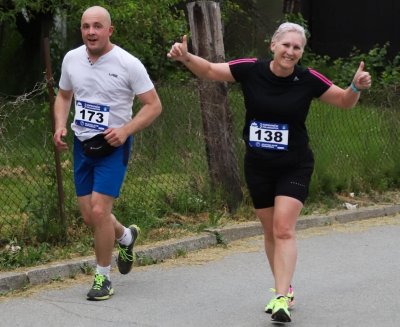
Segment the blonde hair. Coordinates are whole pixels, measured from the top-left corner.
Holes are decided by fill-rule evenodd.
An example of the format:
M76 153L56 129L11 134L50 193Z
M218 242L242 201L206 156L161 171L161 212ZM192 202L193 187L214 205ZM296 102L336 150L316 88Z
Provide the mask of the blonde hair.
M288 32L294 32L299 33L303 40L303 47L305 46L307 41L306 37L305 30L302 26L295 23L287 22L285 22L280 25L277 29L273 35L271 40L272 42L277 41L279 41L282 37L282 36Z

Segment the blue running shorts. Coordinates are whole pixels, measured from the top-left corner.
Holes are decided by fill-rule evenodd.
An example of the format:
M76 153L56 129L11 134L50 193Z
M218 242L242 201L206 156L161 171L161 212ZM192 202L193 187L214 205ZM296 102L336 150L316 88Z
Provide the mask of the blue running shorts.
M111 196L115 198L119 196L120 192L126 173L131 150L131 146L134 138L130 136L123 145L119 147L110 155L100 158L95 158L89 157L83 154L81 142L75 137L74 140L74 149L73 153L74 163L74 178L76 194L78 197L88 195L94 191L103 194Z

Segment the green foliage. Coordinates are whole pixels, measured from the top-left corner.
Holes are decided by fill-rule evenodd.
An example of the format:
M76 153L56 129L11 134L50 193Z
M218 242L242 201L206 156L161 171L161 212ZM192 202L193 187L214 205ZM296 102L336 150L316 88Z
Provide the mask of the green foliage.
M208 221L210 226L214 227L218 226L220 222L224 215L224 212L216 210L211 209L208 214Z
M188 252L187 249L183 248L179 248L175 251L174 256L174 258L185 257L187 257Z
M65 240L65 233L64 228L60 222L59 208L56 187L56 180L54 175L53 178L46 181L44 187L36 194L32 194L25 205L21 207L21 212L27 213L29 215L28 228L29 233L25 236L30 236L31 240L35 238L37 242L45 242L56 243Z
M36 15L49 13L51 14L55 12L59 9L64 7L66 1L60 0L34 0L36 1L28 0L15 0L13 1L9 1L0 7L3 10L0 10L0 23L5 23L12 24L16 22L17 15L24 11L24 15L29 19L33 19Z
M93 275L95 271L94 266L91 265L85 262L86 263L82 264L80 268L82 272L86 275Z
M310 52L304 54L302 62L303 65L316 69L325 75L337 85L344 88L348 87L353 79L355 73L359 66L362 60L365 64L365 70L371 74L373 84L371 89L363 92L362 101L365 103L371 103L380 107L392 107L396 106L400 99L400 95L399 91L400 85L400 54L396 55L393 59L389 59L387 55L389 42L382 46L377 45L365 53L357 49L353 49L347 58L341 58L333 59L328 56L322 56L314 54Z
M180 39L183 34L188 34L189 30L184 11L186 4L183 0L123 0L119 1L105 0L96 1L92 0L40 0L36 1L28 0L14 0L0 10L0 23L15 27L16 17L23 11L25 16L29 19L37 18L41 19L45 15L61 18L60 23L67 22L67 39L62 33L59 26L53 26L50 32L51 53L53 64L53 72L57 80L59 76L61 61L67 51L81 43L79 28L82 12L90 6L99 5L105 7L110 13L115 29L111 40L137 57L144 63L154 81L167 80L186 81L190 76L187 70L168 59L166 55L169 49L174 42ZM221 13L224 24L235 24L236 18L251 20L246 9L252 1L241 1L227 0L221 6Z
M140 0L136 1L121 1L118 6L113 5L109 7L116 30L113 36L113 41L140 58L151 73L153 79L158 80L175 66L167 59L166 54L173 43L176 37L180 37L186 31L186 23L183 10L177 9L176 5L181 1L175 0Z
M399 155L397 149L400 145L396 127L399 123L400 115L397 110L381 110L371 106L359 106L350 111L343 111L318 102L314 102L307 121L311 145L316 157L314 174L310 188L310 201L319 201L318 199L344 192L368 192L373 191L382 192L397 188L399 179L394 176L399 170Z
M157 260L153 258L150 256L143 254L137 254L136 263L141 266L146 266L150 265L157 264Z
M29 266L48 262L50 258L49 255L49 251L50 245L47 243L42 243L35 246L28 246L18 245L17 241L10 242L10 247L0 250L0 269L13 269L21 267Z
M214 233L216 237L217 245L220 245L224 247L227 247L227 241L224 239L223 235L217 232L214 232Z
M26 169L20 171L9 176L5 179L8 191L14 190L18 192L16 185L20 187L25 183L26 196L20 199L17 204L20 215L27 218L20 222L23 233L18 233L16 227L11 233L17 232L13 236L26 243L45 242L54 243L64 241L65 229L60 224L60 217L57 192L57 188L53 157L37 150L43 147L42 137L46 138L50 132L50 122L49 109L46 104L26 101L26 103L22 102L14 108L5 107L10 117L20 116L18 130L14 125L13 119L5 120L3 133L6 139L3 147L13 151L6 151L0 161L0 165L4 165L12 170L14 165L18 167L22 161L26 161ZM34 129L41 130L43 135L29 134ZM40 188L32 182L32 178L40 182Z
M400 52L392 60L388 56L388 50L391 43L387 42L383 45L377 44L368 51L363 52L354 47L346 58L338 58L334 59L326 55L314 54L307 44L301 63L301 64L316 69L325 75L337 85L343 88L348 87L352 80L362 60L365 64L365 70L370 73L373 81L373 87L368 91L363 94L362 101L372 103L381 107L393 107L400 101L400 94L398 90L400 89ZM284 21L290 21L299 24L305 28L307 38L311 37L308 31L308 23L300 13L285 15Z
M50 33L51 50L55 74L57 75L63 54L81 42L79 29L81 17L84 10L91 6L98 5L102 6L109 10L115 30L111 41L119 45L140 59L145 65L154 80L158 80L175 70L175 65L167 59L166 54L176 38L187 32L187 26L183 10L179 9L182 1L178 0L123 0L119 1L105 0L96 1L90 0L41 0L37 1L25 0L17 0L12 2L0 12L0 22L15 28L16 18L22 11L29 20L37 17L41 18L45 15L64 18L67 25L67 41L55 25Z

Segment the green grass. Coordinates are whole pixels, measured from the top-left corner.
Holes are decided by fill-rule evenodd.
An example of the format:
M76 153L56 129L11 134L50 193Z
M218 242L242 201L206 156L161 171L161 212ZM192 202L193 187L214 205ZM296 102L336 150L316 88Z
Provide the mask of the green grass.
M399 154L397 150L400 144L399 133L396 128L400 118L400 113L396 111L384 111L374 108L361 106L351 110L345 111L315 103L309 116L308 123L311 145L315 155L316 163L311 188L311 194L314 198L319 194L332 194L345 191L351 192L385 191L399 186L396 175L399 169Z

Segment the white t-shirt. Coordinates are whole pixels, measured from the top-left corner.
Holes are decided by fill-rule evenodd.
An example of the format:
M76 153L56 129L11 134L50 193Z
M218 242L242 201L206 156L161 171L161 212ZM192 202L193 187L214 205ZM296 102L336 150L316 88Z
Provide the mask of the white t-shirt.
M74 95L75 115L71 127L77 137L82 141L102 132L109 127L121 127L132 119L132 108L135 95L144 93L155 88L143 64L136 58L118 46L114 45L112 50L102 56L93 64L89 62L85 44L68 52L63 59L61 76L59 86L62 90L72 90Z

